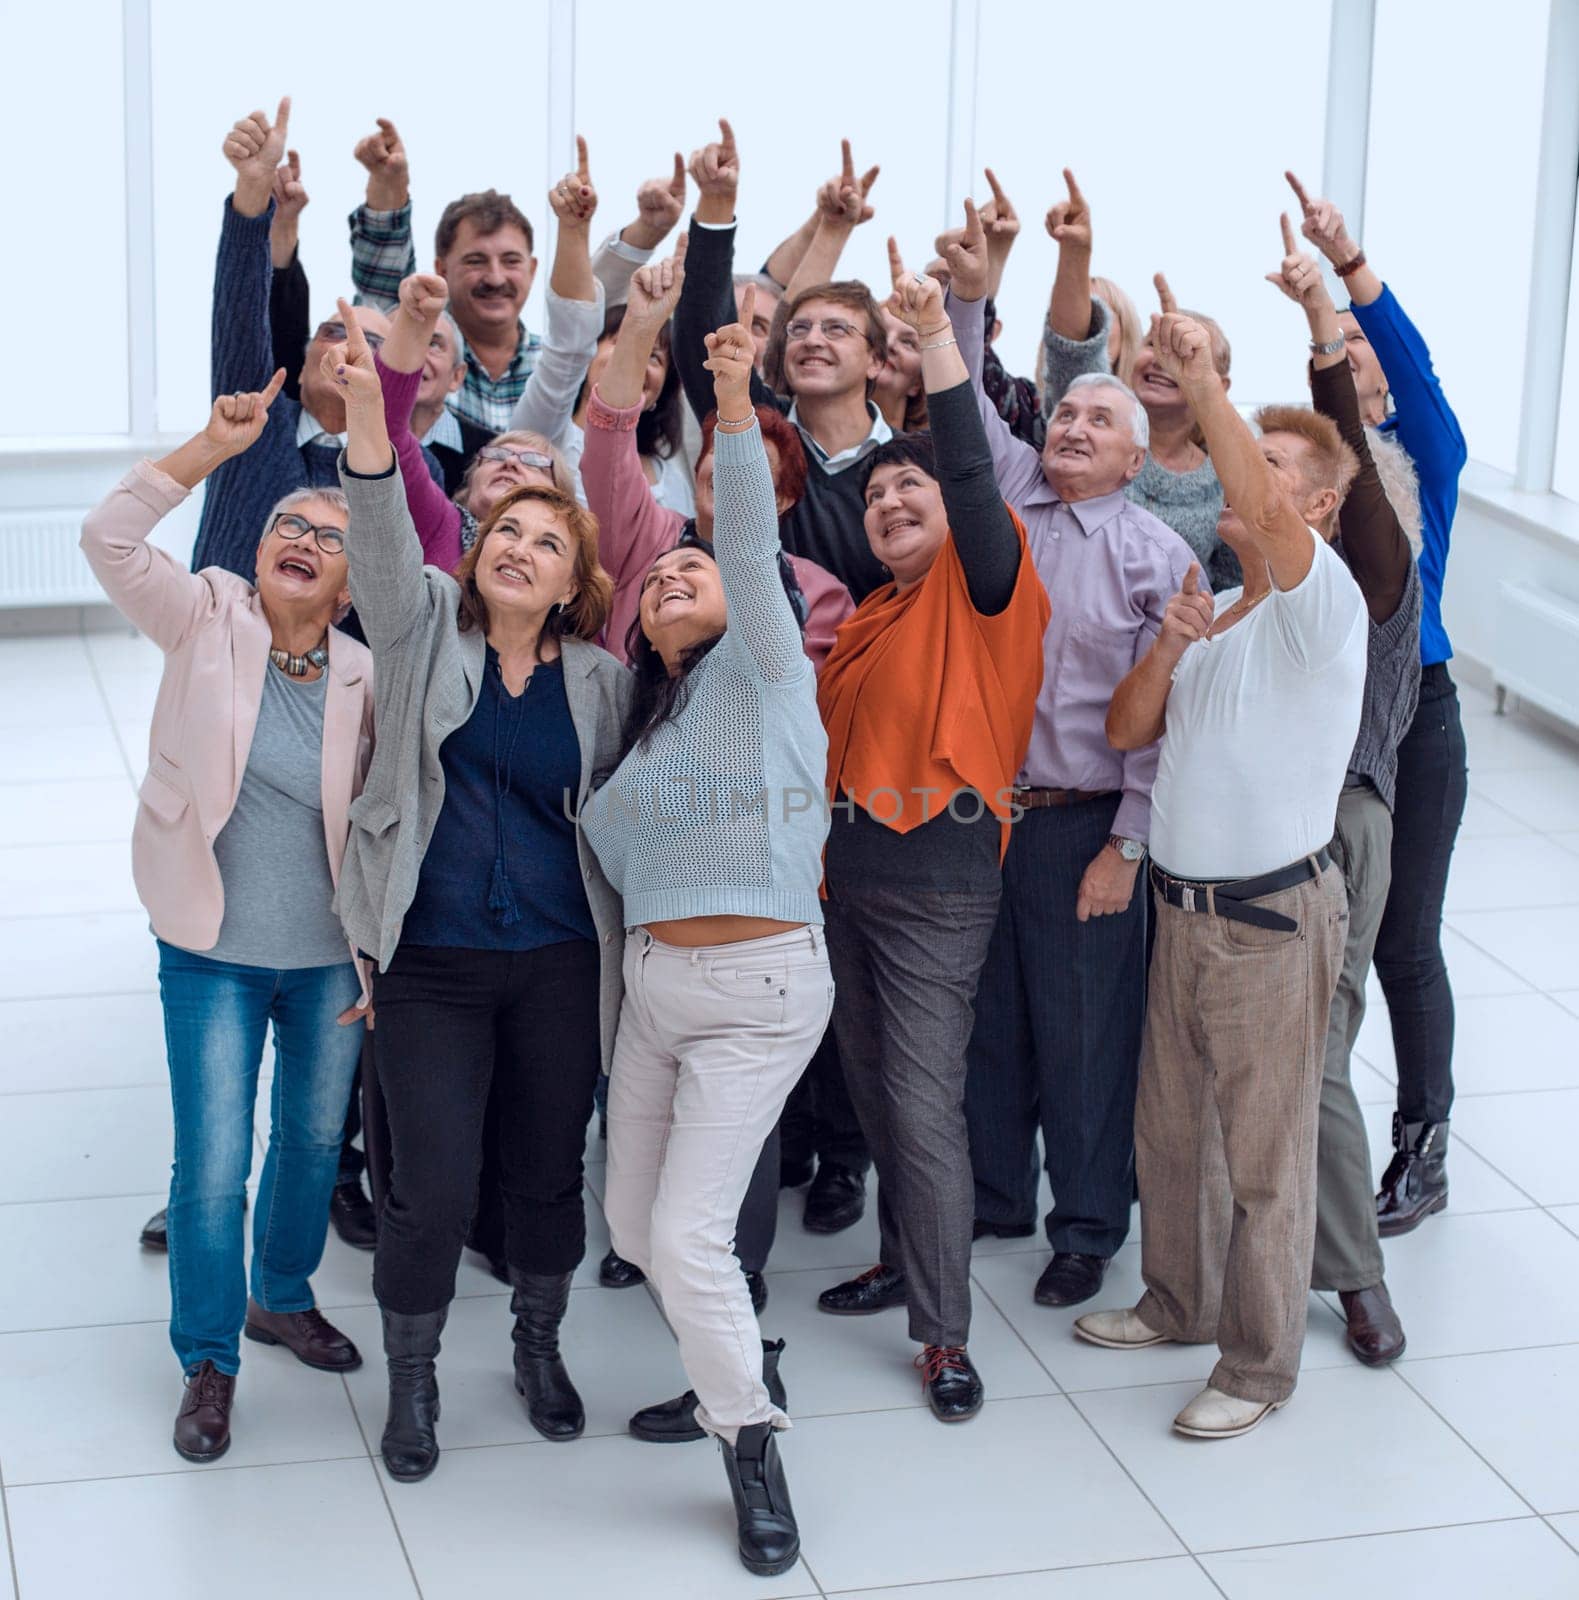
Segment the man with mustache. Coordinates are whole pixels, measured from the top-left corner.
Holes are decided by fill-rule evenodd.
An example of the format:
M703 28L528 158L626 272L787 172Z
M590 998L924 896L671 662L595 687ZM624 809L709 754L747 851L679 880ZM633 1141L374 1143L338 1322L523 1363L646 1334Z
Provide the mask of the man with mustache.
M978 988L965 1100L976 1191L976 1235L1028 1236L1035 1231L1037 1124L1055 1201L1045 1227L1054 1253L1034 1292L1039 1304L1074 1305L1092 1297L1128 1231L1133 1190L1133 1125L1146 977L1145 912L1135 886L1150 827L1150 795L1159 757L1155 740L1122 754L1110 747L1104 726L1113 692L1159 634L1166 606L1192 566L1191 550L1169 526L1124 495L1146 460L1148 420L1133 391L1108 374L1078 378L1050 413L1042 452L1016 439L981 386L989 262L986 232L972 202L966 201L966 228L948 246L952 329L975 382L1001 491L1025 523L1035 564L1053 604L1031 744L1014 798L1025 809L1007 848L998 921Z

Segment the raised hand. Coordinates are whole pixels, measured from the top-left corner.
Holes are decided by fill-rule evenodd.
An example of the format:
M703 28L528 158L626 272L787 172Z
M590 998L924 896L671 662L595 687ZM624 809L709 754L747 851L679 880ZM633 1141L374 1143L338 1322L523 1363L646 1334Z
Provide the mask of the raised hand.
M868 192L879 176L880 168L875 164L857 179L850 140L841 141L842 163L840 174L821 185L817 195L818 217L834 226L851 229L871 219L875 213L873 207L867 203Z
M285 368L279 368L274 374L266 388L260 392L241 392L219 396L214 402L209 420L204 429L204 438L228 456L239 455L257 441L266 423L269 409L285 380Z
M641 183L636 196L639 222L649 230L655 243L668 235L683 215L686 192L686 170L683 158L679 152L675 152L672 176L651 178Z
M1197 321L1179 312L1176 300L1163 274L1153 276L1162 309L1161 315L1152 315L1149 340L1157 364L1165 375L1183 387L1206 382L1216 377L1209 334Z
M1049 208L1045 220L1046 231L1061 248L1070 248L1090 254L1093 240L1090 208L1077 183L1071 169L1065 168L1063 174L1067 190L1067 198L1056 202Z
M991 168L984 168L985 173L993 198L981 209L980 214L990 255L999 260L1006 259L1021 229L1021 222L1012 204Z
M1211 597L1200 591L1201 568L1198 563L1192 563L1184 580L1181 591L1169 600L1164 612L1160 633L1164 648L1180 656L1191 643L1207 639L1214 619L1214 605Z
M988 293L991 271L986 236L981 219L971 199L964 200L965 226L958 232L939 238L940 252L950 268L953 293L956 299L968 302L980 300Z
M736 320L704 336L708 355L704 368L713 374L716 405L720 421L740 421L752 414L750 383L755 361L755 346L751 331L756 295L755 285L747 285L742 296Z
M291 102L287 95L281 99L272 124L260 109L236 122L223 142L223 152L237 173L234 206L242 215L257 216L266 210L273 189L276 169L285 158Z
M549 203L561 227L585 231L589 228L597 206L597 196L590 175L586 138L576 135L578 165L576 169L561 179L549 193Z
M326 349L321 361L321 372L327 381L342 390L349 417L361 412L382 414L382 394L380 381L374 366L372 351L349 303L342 298L337 301L339 318L346 330L346 342Z
M310 201L301 179L300 157L297 151L289 149L285 163L277 168L274 175L272 192L276 207L276 221L288 224L294 223Z
M406 204L409 193L409 168L406 150L394 123L386 118L378 118L377 131L360 139L354 148L355 159L368 170L367 202L373 209L388 210L398 209Z
M660 326L669 319L678 303L684 280L684 264L688 247L688 234L683 232L677 237L675 252L671 257L639 268L633 275L629 286L625 322Z
M733 131L727 119L719 118L720 139L693 152L689 164L690 175L704 196L733 199L738 189L740 161Z
M1296 175L1287 170L1284 176L1299 201L1302 213L1301 233L1336 267L1344 266L1361 253L1359 244L1348 234L1343 216L1332 202L1322 199L1312 199Z
M415 273L404 279L398 288L398 312L422 327L426 334L430 334L447 304L448 284L444 278L435 274Z
M887 243L893 291L886 304L886 309L897 318L923 334L933 334L947 329L950 323L944 308L942 286L936 278L910 271L905 267L896 240L891 236Z
M1318 264L1314 257L1298 249L1288 214L1280 217L1284 250L1284 256L1278 272L1265 274L1266 279L1290 299L1309 310L1331 299Z

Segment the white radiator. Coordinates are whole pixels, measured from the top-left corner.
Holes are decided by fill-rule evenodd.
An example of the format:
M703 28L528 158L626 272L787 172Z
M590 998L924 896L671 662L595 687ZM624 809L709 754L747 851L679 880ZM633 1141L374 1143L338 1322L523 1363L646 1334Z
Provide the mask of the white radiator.
M18 512L0 512L0 608L84 604L103 600L103 595L78 547L83 517L89 507L72 510L55 509Z
M1579 725L1579 606L1566 598L1507 581L1499 585L1495 633L1494 680L1499 691L1509 691L1568 723Z

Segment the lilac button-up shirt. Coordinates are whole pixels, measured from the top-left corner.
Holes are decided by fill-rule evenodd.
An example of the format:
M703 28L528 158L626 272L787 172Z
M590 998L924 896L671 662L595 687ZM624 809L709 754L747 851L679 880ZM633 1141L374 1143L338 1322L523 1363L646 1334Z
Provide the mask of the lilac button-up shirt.
M1044 674L1021 783L1030 786L1124 793L1112 831L1145 843L1149 834L1152 786L1158 765L1160 743L1122 754L1108 744L1104 723L1115 689L1157 637L1168 600L1180 590L1194 556L1183 540L1159 518L1127 499L1122 490L1082 502L1062 502L1046 479L1038 451L1014 437L981 387L985 327L979 303L954 301L948 301L954 333L976 389L1001 492L1025 524L1031 555L1052 603L1052 617L1044 638Z

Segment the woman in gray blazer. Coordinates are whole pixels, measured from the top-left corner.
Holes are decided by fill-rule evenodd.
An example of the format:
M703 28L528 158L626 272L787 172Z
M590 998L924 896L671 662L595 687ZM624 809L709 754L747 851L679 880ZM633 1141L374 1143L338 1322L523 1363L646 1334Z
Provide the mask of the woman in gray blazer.
M620 1001L621 907L575 823L582 804L616 764L630 681L614 658L591 643L607 617L612 584L596 559L596 519L556 488L528 484L498 501L453 576L425 566L386 429L381 388L365 338L347 316L348 342L325 359L347 399L348 443L340 469L351 512L346 540L351 590L378 673L377 754L356 806L337 906L351 940L376 963L377 1074L389 1121L392 1168L375 1254L374 1287L382 1312L390 1395L381 1453L392 1477L419 1480L437 1465L435 1362L481 1167L484 1112L492 1089L499 1116L499 1155L513 1302L516 1382L534 1426L549 1440L576 1439L584 1429L584 1409L559 1355L558 1332L585 1243L582 1154L597 1076L610 1051Z

